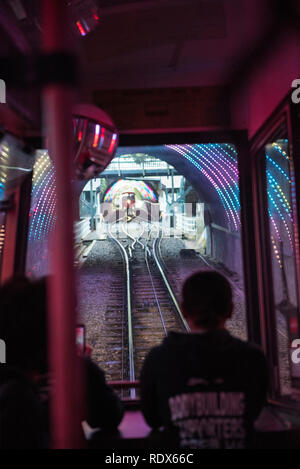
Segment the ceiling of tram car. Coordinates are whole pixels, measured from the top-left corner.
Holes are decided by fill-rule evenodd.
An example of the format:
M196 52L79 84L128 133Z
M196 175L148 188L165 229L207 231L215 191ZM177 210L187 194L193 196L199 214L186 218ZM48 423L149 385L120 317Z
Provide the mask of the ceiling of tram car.
M101 90L115 90L191 87L214 87L222 93L229 109L230 94L227 88L235 92L241 80L260 65L255 50L263 61L270 51L262 39L276 29L276 38L281 37L282 29L287 26L288 17L281 21L281 10L284 3L291 17L293 0L104 0L66 0L69 7L71 22L67 32L79 57L81 76L76 98L78 102L94 102L103 108ZM0 16L0 55L12 57L11 42L15 53L28 56L36 54L40 50L43 26L40 15L41 0L2 0ZM37 131L41 134L41 125L38 87L21 86L19 90L14 90L13 104L20 114L28 116L37 126ZM237 111L231 107L233 121L237 118L240 128L246 128L248 116L247 96L244 95ZM118 116L124 115L125 121L137 108L126 101L122 107L119 99L114 108L107 107L107 111ZM229 110L223 118L218 107L215 125L230 126ZM197 123L201 112L209 113L211 109L205 110L197 103ZM9 99L13 88L8 86ZM22 74L14 73L23 78Z
M269 24L274 8L270 10L270 0L261 1L255 0L176 0L68 0L71 21L69 35L81 58L82 79L81 98L92 98L94 91L103 88L115 88L119 89L157 87L224 85L226 78L236 70L239 64L239 57L243 55L255 37ZM40 11L41 2L37 0L2 0L1 5L1 13L0 28L13 40L16 50L24 54L31 54L40 49L42 30ZM250 25L255 21L255 29Z
M237 58L261 30L268 25L270 15L264 14L270 4L268 0L263 1L253 0L255 7L249 13L249 2L244 0L73 0L68 0L72 22L69 35L79 40L73 41L80 56L82 73L82 85L77 98L92 100L96 90L110 88L121 89L132 88L222 85L226 76L238 66ZM190 148L185 144L158 148L154 156L169 163L197 189L201 199L210 205L213 219L221 225L231 224L234 230L238 224L238 194L235 181L231 181L234 170L224 158L225 153L212 146L209 150L211 155L217 155L216 160L207 165L204 146ZM22 53L33 53L40 48L42 31L39 7L42 3L36 0L16 1L4 0L1 14L0 29L13 41L17 50ZM24 103L24 108L34 109L34 101L28 93L19 103ZM219 165L223 157L224 169L228 168L228 174ZM94 20L93 27L88 26L92 15ZM255 16L255 29L249 27ZM154 147L147 147L145 151L151 153ZM78 183L78 197L83 185ZM127 114L135 111L131 108L127 108ZM0 45L2 55L5 48ZM202 162L198 162L200 151ZM87 29L82 35L82 27Z
M285 79L269 78L270 82L266 112L260 109L260 93L256 98L249 85L242 92L240 85L251 81L252 74L256 71L260 72L260 66L270 58L270 54L277 55L277 47L281 40L283 31L297 14L295 0L67 0L71 19L71 24L67 31L79 59L80 81L76 97L77 102L92 102L106 109L116 121L120 130L132 130L140 127L150 129L162 128L161 119L165 124L168 116L156 117L154 112L169 112L170 116L182 116L183 126L176 122L166 128L222 126L228 128L249 128L249 120L253 119L253 131L261 123L277 101L277 89L282 81L290 84L291 80L288 67ZM2 0L0 15L0 56L13 57L13 52L27 56L34 55L41 49L42 23L40 16L41 0ZM42 132L38 86L27 87L19 84L19 89L7 88L8 99L13 94L13 105L18 112L35 123L33 136L39 138ZM206 95L195 103L187 104L186 96L175 96L176 88L199 88ZM150 94L151 89L158 92L146 99L138 96L138 89L143 89ZM161 89L175 90L172 96L160 97ZM280 55L273 65L275 71L280 69ZM130 100L127 96L128 90L134 90L136 94ZM134 124L131 128L119 123L128 123L131 117ZM207 87L212 88L212 97L206 96ZM220 92L224 100L224 111L219 101ZM159 106L165 100L175 106ZM133 119L140 112L146 119ZM270 51L273 36L277 41ZM14 73L23 81L23 73ZM250 97L255 106L247 105ZM260 113L258 117L254 114L256 107ZM126 97L120 97L116 92L124 93ZM288 90L282 85L281 94ZM267 73L270 78L274 73ZM181 110L177 115L175 109Z
M244 47L247 40L247 28L243 27L241 18L245 17L243 1L229 0L163 0L157 1L145 0L132 2L103 2L99 1L101 16L99 27L85 37L80 44L82 61L85 70L84 85L86 95L92 98L94 91L105 88L118 89L187 86L223 85L226 75L232 73L236 57L241 52L241 36Z

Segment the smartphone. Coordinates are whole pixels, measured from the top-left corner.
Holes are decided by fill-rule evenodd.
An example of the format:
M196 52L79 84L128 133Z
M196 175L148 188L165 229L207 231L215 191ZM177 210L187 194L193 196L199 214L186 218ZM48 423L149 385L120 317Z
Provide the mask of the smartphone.
M76 326L76 343L77 349L80 354L84 354L85 352L85 326L81 324Z

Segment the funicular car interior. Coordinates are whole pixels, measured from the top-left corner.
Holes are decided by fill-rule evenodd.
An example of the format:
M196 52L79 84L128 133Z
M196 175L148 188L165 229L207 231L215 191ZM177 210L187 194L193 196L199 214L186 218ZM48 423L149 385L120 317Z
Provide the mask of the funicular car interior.
M96 447L124 449L166 447L173 444L151 433L142 416L138 399L131 394L123 399L126 411L117 436L104 436L85 427L83 435L78 403L83 401L84 391L78 383L75 340L76 316L76 281L77 269L74 265L74 222L79 195L86 183L107 168L119 149L185 145L230 144L236 149L240 208L243 281L245 294L247 339L261 346L268 360L269 374L269 401L256 424L256 448L300 448L300 364L297 359L297 348L300 344L300 255L299 236L300 212L300 102L295 93L300 73L299 45L300 39L300 12L296 2L220 1L185 1L140 2L114 1L110 6L107 2L71 1L69 6L58 0L31 1L27 2L5 2L0 7L1 77L6 83L6 100L0 106L0 268L1 284L16 275L26 275L32 207L33 174L37 151L48 150L55 169L55 226L51 252L49 335L49 354L53 385L51 408L52 445L56 448ZM117 391L139 389L138 379L110 382ZM243 25L246 29L244 45L236 44ZM188 16L182 32L178 30L184 8ZM92 20L81 21L85 12L94 11ZM198 7L203 16L197 20L192 17ZM153 23L158 32L156 40L151 33ZM166 54L169 58L168 66L162 63ZM33 18L39 18L39 28Z

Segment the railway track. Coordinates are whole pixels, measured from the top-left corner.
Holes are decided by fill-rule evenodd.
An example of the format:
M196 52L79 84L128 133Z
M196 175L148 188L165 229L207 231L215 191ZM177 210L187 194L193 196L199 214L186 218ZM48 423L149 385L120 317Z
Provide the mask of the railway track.
M128 344L127 350L128 362L127 369L123 370L122 375L127 376L130 381L134 381L139 378L143 362L147 354L153 346L160 344L169 331L173 330L182 332L188 330L188 326L182 315L175 296L166 276L160 257L159 248L161 239L157 228L157 233L153 235L153 229L147 231L147 223L140 223L128 225L120 224L125 238L119 239L109 229L109 236L118 246L123 258L125 269L124 281L126 285L126 313L126 317ZM131 389L131 397L135 397L135 391ZM126 369L126 360L122 361Z
M150 231L147 222L137 223L119 223L114 232L119 231L117 236L112 235L111 240L115 237L115 245L111 245L108 261L109 281L109 290L105 294L106 299L101 318L101 334L95 333L90 342L97 352L96 360L105 370L109 382L134 381L138 379L143 361L149 350L155 345L161 342L168 331L172 329L181 331L185 329L176 306L176 298L180 297L178 286L182 284L185 277L200 269L214 269L226 274L218 264L197 254L197 257L183 257L172 254L176 250L168 245L172 240L160 239L157 228L154 234L155 224ZM235 301L235 310L233 319L228 325L229 332L238 337L247 340L247 331L242 286L229 276L234 291ZM279 314L277 318L277 329L279 353L284 354L289 345L289 338L284 318ZM288 382L287 374L288 362L280 372ZM128 397L128 391L121 390L121 396ZM131 397L135 396L134 390L130 390ZM102 252L98 252L99 260ZM118 238L123 234L123 239ZM180 247L176 248L179 253Z
M119 265L115 265L112 272L114 279L110 285L112 299L107 305L105 311L106 337L105 336L106 348L106 361L104 362L107 376L110 381L121 381L127 378L126 374L127 362L127 353L128 347L126 329L125 313L126 303L126 293L123 279L124 277L124 267L123 262L121 259Z

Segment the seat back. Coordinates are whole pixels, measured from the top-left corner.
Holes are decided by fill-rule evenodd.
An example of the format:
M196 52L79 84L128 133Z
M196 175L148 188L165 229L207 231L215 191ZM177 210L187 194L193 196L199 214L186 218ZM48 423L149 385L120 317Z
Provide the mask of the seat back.
M4 373L0 371L0 449L17 449L44 448L46 445L45 431L42 414L42 409L37 392L31 383L23 376L19 373L6 369Z

